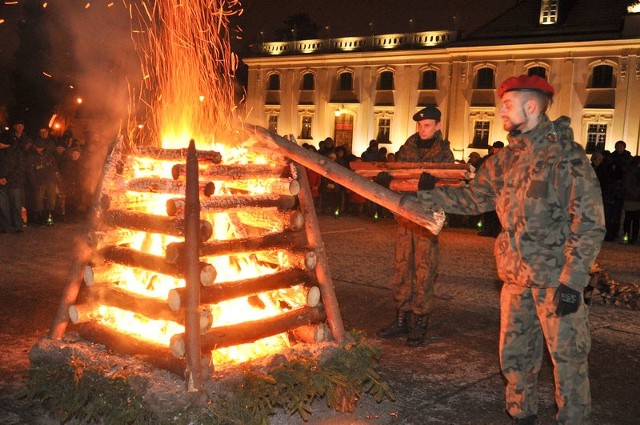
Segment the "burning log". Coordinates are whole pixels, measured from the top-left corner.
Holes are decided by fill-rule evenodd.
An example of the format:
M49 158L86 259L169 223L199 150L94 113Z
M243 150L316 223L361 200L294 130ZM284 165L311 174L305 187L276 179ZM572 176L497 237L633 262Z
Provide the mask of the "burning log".
M92 243L98 250L111 245L127 245L139 238L139 232L131 229L121 228L114 228L107 231L96 231L89 235L88 235L92 242Z
M389 188L391 190L399 192L416 192L418 188L419 179L398 179L394 178L390 183ZM436 182L436 186L460 186L465 183L463 180L451 179L440 179Z
M338 343L342 343L346 337L343 323L341 317L338 303L328 265L327 257L324 244L320 236L321 234L319 226L315 212L315 208L306 173L300 164L296 164L295 166L302 189L299 195L300 209L308 219L305 222L305 231L309 246L317 255L317 263L315 270L323 302L326 309L330 329L334 338Z
M225 187L231 188L249 193L255 192L277 194L281 195L296 196L300 189L298 181L290 178L280 178L278 179L254 180L239 180L225 181L223 185Z
M323 322L326 318L326 314L322 308L311 308L307 307L302 309L291 311L275 317L232 325L213 328L200 338L201 344L204 350L213 350L230 346L252 342L256 340L286 332L304 325L308 325ZM177 334L172 337L170 345L171 351L176 357L180 358L185 355L185 341L184 334Z
M83 278L84 266L88 263L92 250L95 246L95 242L92 237L100 224L103 213L103 207L102 200L109 181L115 176L122 152L122 137L118 137L110 147L109 152L103 165L98 183L94 193L94 197L87 221L85 231L81 234L85 235L82 244L84 249L76 257L70 268L59 306L49 332L50 339L60 339L64 335L68 322L68 308L75 303L82 283Z
M220 164L207 167L198 171L201 176L211 180L220 181L245 180L269 178L286 178L291 176L290 165L286 164L273 165L265 164L246 164L242 165L236 164L228 165ZM173 178L177 180L180 176L185 175L185 164L177 164L172 167L171 173Z
M307 325L299 327L293 330L292 333L295 339L300 342L313 344L314 343L321 343L327 341L331 339L331 334L329 329L325 323L321 323L316 325Z
M111 246L102 250L101 253L105 260L132 267L136 267L179 278L184 278L185 272L183 268L173 264L167 263L164 258L142 252L126 247ZM198 262L199 272L199 283L204 286L209 286L213 284L217 275L215 268L211 265L203 262Z
M103 217L106 224L113 226L128 228L144 232L156 233L177 236L184 236L185 228L184 221L176 218L159 216L121 210L109 210L104 213ZM213 231L212 225L207 220L200 220L200 232L201 240L205 241L212 237Z
M164 161L186 160L188 149L166 149L144 146L138 146L132 156L144 157ZM215 164L219 164L221 162L222 158L220 153L215 151L196 151L196 155L198 160Z
M268 195L240 196L218 196L201 200L200 207L203 211L210 212L224 212L231 211L235 209L256 208L267 208L274 207L279 209L286 210L294 208L296 203L295 197L289 196L266 194ZM177 198L166 201L166 211L169 216L175 216L180 214L184 209L185 202L184 199Z
M245 252L271 250L292 248L297 245L304 243L304 235L298 232L283 232L285 233L269 234L261 237L224 240L216 240L203 243L200 246L200 256L216 256L245 253ZM165 260L169 263L179 263L184 256L184 244L179 242L171 243L167 246Z
M96 284L89 292L84 302L71 306L69 310L69 316L73 324L83 323L94 320L99 314L98 312L101 305L113 307L143 315L149 319L154 320L171 321L183 325L185 324L184 314L180 314L170 309L165 301L147 297L117 288L110 285ZM199 315L201 333L204 333L212 327L213 321L213 317L209 309L201 309Z
M305 219L304 214L297 210L279 210L275 208L267 209L254 209L243 211L235 211L235 215L241 223L247 226L264 229L275 232L292 231L298 231L303 229Z
M147 178L138 178L129 180L126 184L126 190L136 192L174 194L185 195L185 186L183 180L145 177ZM206 196L212 196L215 190L215 184L210 181L204 181L199 184L200 191Z
M402 195L387 189L330 160L323 156L299 146L293 141L288 140L262 127L245 125L246 129L251 131L253 136L275 148L282 151L293 160L305 166L372 201L424 227L436 236L441 231L445 218L444 212L440 211L427 210L415 199L406 198L401 201ZM302 185L303 173L298 173L298 178Z
M316 284L315 280L308 272L298 269L291 269L280 272L248 279L230 282L224 282L218 283L212 286L201 288L200 299L201 303L206 304L215 304L226 300L258 294L262 292L286 288L301 284L308 286ZM171 310L178 311L184 304L186 293L186 288L177 288L169 291L168 298L168 303Z

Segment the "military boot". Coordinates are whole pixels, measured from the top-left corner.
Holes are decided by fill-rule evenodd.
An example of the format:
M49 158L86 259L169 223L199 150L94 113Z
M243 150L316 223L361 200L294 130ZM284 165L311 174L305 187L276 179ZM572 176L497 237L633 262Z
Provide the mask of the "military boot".
M409 334L409 323L411 312L409 311L404 311L396 310L396 319L388 326L382 329L377 332L378 337L383 338L392 338L400 336L404 336Z
M407 340L407 345L412 347L416 347L421 345L425 341L427 329L428 321L428 314L424 314L422 315L414 315L415 320L411 323L410 327L410 331Z

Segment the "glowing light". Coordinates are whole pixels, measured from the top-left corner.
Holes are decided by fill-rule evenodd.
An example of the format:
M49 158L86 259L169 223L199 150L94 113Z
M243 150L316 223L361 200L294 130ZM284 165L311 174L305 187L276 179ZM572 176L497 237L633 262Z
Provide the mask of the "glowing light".
M631 14L640 13L640 2L637 2L633 4L628 6L627 8L627 12Z
M44 2L42 6L43 8L47 8L48 4L47 2Z
M88 1L85 5L85 9L87 9L91 7L91 3L89 2Z
M205 96L201 95L200 97L199 95L199 100L200 102L204 102L205 98Z
M6 21L4 19L0 18L0 24L2 24Z
M83 99L81 97L77 97L79 98L76 98L76 102L77 104L81 104L83 103Z
M48 73L43 71L42 73L45 77L52 78L52 75Z

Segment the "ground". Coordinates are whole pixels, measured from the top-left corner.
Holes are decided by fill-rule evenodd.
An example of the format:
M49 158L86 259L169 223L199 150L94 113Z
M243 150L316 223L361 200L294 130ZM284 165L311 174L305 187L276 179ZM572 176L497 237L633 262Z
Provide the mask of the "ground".
M338 414L325 408L321 401L315 404L310 424L509 424L510 420L504 411L502 379L498 367L499 285L496 281L491 238L477 236L473 229L447 228L441 233L441 260L437 298L428 333L428 343L419 348L407 348L402 340L379 340L374 332L389 322L394 314L389 283L392 275L395 222L389 219L319 217L320 224L345 328L362 330L370 341L381 346L383 354L379 367L383 379L390 384L398 401L378 404L370 397L364 396L353 414ZM55 313L74 252L74 239L82 232L83 224L59 223L52 227L29 227L20 235L0 234L0 347L0 424L56 424L45 411L22 396L26 387L25 371L29 367L28 352L39 339L45 336ZM595 424L636 424L640 411L640 312L594 303L590 313L593 344L589 360ZM617 281L637 281L640 275L640 247L611 242L605 242L598 261ZM540 377L540 424L552 424L554 412L552 374L548 359L544 362ZM272 419L273 424L301 423L300 417L280 414Z

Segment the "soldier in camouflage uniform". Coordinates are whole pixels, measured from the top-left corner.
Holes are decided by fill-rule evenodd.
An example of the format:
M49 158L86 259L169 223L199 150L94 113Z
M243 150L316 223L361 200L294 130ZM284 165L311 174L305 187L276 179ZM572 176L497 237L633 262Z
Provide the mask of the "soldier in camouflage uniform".
M418 192L418 201L427 207L440 206L447 212L457 214L478 214L495 208L503 228L496 241L494 250L499 276L504 282L501 297L500 359L502 371L506 380L506 409L519 424L535 424L538 407L536 387L545 341L553 362L558 424L591 424L591 405L587 359L591 343L588 325L588 313L583 300L583 289L589 281L588 273L600 249L605 233L603 208L598 181L582 147L574 141L568 118L564 117L552 122L545 113L555 90L541 77L524 75L507 79L497 90L502 102L499 112L508 135L509 145L491 157L479 168L473 181L461 188L447 187Z
M399 216L397 230L394 279L392 285L393 295L396 308L396 319L388 326L378 332L379 337L390 338L407 335L407 346L420 346L425 340L428 318L433 302L438 265L439 246L437 237L425 229L404 218ZM440 128L441 111L434 107L427 107L416 113L413 118L417 123L418 131L408 138L397 154L397 161L410 162L453 162L454 158L449 141L443 140Z

